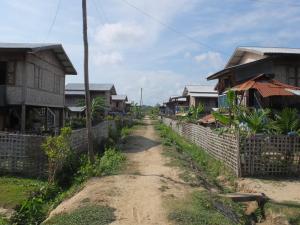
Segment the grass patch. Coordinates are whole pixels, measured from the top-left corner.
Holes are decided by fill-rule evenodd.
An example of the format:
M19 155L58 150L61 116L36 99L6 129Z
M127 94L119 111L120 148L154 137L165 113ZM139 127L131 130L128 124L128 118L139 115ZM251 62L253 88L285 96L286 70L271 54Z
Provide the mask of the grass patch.
M6 219L1 217L1 214L0 216L0 225L8 225L9 224L7 220Z
M30 193L39 188L46 183L40 180L23 178L11 177L0 177L0 207L7 208L13 208L25 200L29 197Z
M179 225L222 225L245 224L245 219L243 215L243 211L240 205L228 200L216 197L211 195L206 191L198 191L193 193L188 196L183 200L171 200L169 208L172 209L168 216L169 219ZM215 208L219 206L226 206L226 210L227 217L220 209L219 211Z
M172 129L165 125L161 123L157 123L155 127L159 132L162 139L163 144L169 147L164 153L165 155L170 157L172 160L171 164L190 170L193 169L201 177L199 177L202 181L205 180L212 184L216 186L223 191L233 191L234 187L234 183L236 176L221 162L215 159L208 154L202 149L196 145L192 144L176 133ZM230 184L225 187L223 183L221 183L219 177L221 176L226 179L226 182Z
M281 203L269 202L265 205L266 213L267 217L272 217L272 215L277 214L279 214L284 215L284 216L288 221L291 225L299 225L300 223L300 205L299 203L291 202L283 202Z
M43 224L46 225L99 225L105 225L109 224L115 220L114 209L106 206L100 206L90 205L88 206L82 207L68 214L62 214L55 216L45 223Z

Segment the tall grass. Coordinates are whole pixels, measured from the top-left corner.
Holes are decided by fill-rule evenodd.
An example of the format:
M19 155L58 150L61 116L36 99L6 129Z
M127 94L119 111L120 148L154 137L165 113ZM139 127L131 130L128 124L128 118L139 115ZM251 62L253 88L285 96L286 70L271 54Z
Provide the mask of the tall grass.
M171 146L175 146L176 150L184 153L190 157L196 165L206 177L210 181L216 184L219 184L219 180L220 176L223 176L233 185L235 179L235 175L221 162L217 160L212 157L202 149L200 147L190 143L182 137L176 133L169 127L161 123L157 123L155 127L159 132L162 139L164 145Z

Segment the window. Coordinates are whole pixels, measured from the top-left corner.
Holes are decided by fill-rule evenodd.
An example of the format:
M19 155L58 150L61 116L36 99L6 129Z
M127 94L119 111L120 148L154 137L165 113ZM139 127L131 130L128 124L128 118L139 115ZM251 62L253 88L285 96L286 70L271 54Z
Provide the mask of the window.
M5 85L7 81L7 62L0 62L0 85Z

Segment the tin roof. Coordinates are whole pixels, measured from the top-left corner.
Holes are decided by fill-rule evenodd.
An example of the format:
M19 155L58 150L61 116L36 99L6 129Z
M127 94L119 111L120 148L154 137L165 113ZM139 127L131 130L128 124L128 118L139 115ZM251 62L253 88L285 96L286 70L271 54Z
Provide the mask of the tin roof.
M74 90L76 91L70 90L65 90L65 95L85 95L85 91L81 91L80 89L80 91Z
M113 84L108 84L94 83L90 83L89 86L90 91L109 91L115 88ZM85 89L84 84L82 83L68 83L65 88L67 92L68 91L84 91Z
M54 51L53 52L62 65L66 74L75 75L77 75L77 72L72 63L61 44L40 43L0 43L0 51L14 51L33 52L31 53L48 50Z
M236 48L236 49L225 67L226 68L239 64L240 61L244 54L248 52L251 53L261 56L261 58L265 58L271 55L287 55L285 54L294 55L300 55L300 49L296 48L291 48L271 47L248 47L244 46L246 47L240 47Z
M182 95L185 96L204 97L217 97L217 92L218 91L214 90L214 86L208 85L189 85L185 86L185 87Z
M239 91L245 91L251 89L256 89L263 97L278 96L291 96L298 95L300 88L290 85L282 83L274 79L271 79L264 74L260 74L252 79L247 81L232 88L232 90Z
M127 101L128 100L126 95L112 95L111 98L112 96L112 100L119 101Z
M74 112L81 112L85 111L86 107L85 106L81 107L82 106L78 107L74 106L76 107L67 107L69 111Z

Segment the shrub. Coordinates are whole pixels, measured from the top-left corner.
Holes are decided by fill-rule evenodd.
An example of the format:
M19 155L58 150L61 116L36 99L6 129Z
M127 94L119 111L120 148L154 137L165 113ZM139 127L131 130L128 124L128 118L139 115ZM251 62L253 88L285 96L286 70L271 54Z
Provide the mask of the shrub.
M61 133L59 136L49 137L46 140L42 145L42 148L45 152L48 158L48 182L50 183L54 183L55 177L57 172L62 166L66 158L67 158L71 151L70 146L70 138L72 130L68 127L65 127L61 129Z
M122 164L125 159L125 156L119 151L114 148L110 148L106 149L103 156L102 157L98 156L95 157L95 162L92 164L88 161L86 157L82 158L82 165L79 170L77 177L77 181L80 182L94 176L101 176L113 174L117 172L120 169Z
M16 207L16 212L11 219L12 224L25 225L34 225L39 224L45 219L46 215L47 209L45 206L45 204L55 197L60 190L57 186L53 185L45 185L38 190L26 200L22 202L19 206Z

